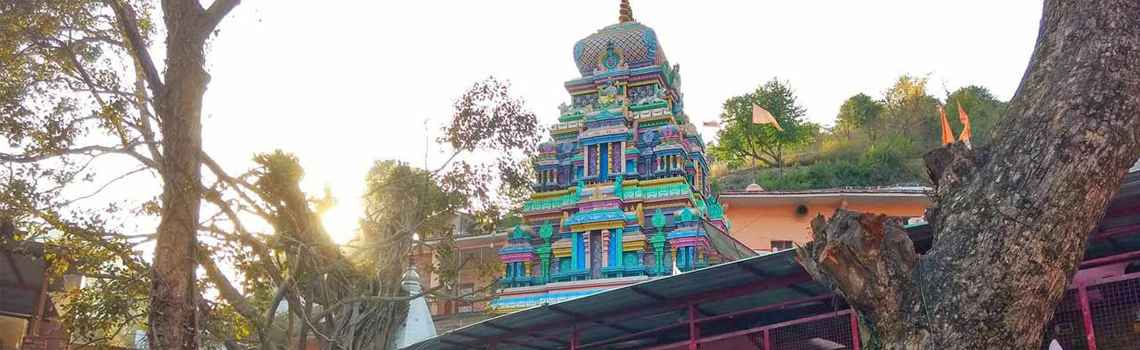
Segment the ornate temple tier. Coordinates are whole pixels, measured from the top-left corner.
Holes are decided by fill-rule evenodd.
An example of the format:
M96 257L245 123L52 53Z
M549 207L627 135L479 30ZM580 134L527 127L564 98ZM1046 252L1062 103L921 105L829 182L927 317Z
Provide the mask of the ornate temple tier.
M506 311L594 292L735 259L752 253L726 234L729 225L716 201L710 195L703 141L685 113L678 66L670 66L653 30L633 20L627 4L623 4L621 23L606 27L574 44L574 60L583 76L564 83L572 101L561 106L559 122L551 127L551 139L540 145L535 170L534 194L523 206L524 223L510 235L510 244L501 250L504 274L500 281L505 288L492 305Z

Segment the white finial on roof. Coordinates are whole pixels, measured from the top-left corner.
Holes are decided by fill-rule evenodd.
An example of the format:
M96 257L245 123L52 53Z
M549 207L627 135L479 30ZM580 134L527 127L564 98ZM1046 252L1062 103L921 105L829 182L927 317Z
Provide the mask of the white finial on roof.
M763 191L763 188L759 185L754 182L746 187L746 191L751 192L758 192Z
M409 306L406 318L396 336L395 347L397 349L406 347L436 335L436 329L432 319L431 314L425 299L421 296L409 301ZM408 269L404 274L401 283L401 287L411 295L421 294L422 290L420 277L412 265Z

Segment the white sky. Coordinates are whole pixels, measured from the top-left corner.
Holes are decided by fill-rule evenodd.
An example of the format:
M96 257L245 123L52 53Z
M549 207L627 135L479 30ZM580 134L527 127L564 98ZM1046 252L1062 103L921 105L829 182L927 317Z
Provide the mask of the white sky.
M299 155L307 173L306 188L316 195L326 184L342 199L352 200L362 193L364 173L375 159L396 158L423 165L426 119L433 141L440 125L450 117L452 101L474 82L489 75L512 81L514 94L523 97L545 125L556 122L556 105L570 101L562 82L579 77L571 56L574 42L617 20L619 0L531 1L281 1L245 1L221 24L219 36L213 41L207 69L213 77L206 97L204 135L207 150L234 174L249 169L251 155L279 148ZM670 62L681 64L687 113L698 122L715 119L725 99L747 92L774 77L790 81L812 121L830 125L843 100L861 91L877 98L901 73L931 74L931 94L944 98L943 84L950 90L973 83L987 87L1002 100L1011 97L1024 71L1035 41L1042 7L1041 0L957 1L718 1L631 0L635 19L655 29ZM353 224L356 209L347 204L327 219L334 230ZM716 130L701 127L707 142Z

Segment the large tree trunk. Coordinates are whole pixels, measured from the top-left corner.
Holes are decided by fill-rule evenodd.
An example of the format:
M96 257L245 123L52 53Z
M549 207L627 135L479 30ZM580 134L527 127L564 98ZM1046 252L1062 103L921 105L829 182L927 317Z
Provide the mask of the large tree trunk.
M1037 45L1027 71L988 148L969 150L960 143L933 151L925 159L934 185L934 203L926 212L935 236L930 252L919 257L900 223L875 215L839 211L827 223L821 216L812 223L816 241L798 251L800 261L810 273L846 299L857 313L865 349L1034 349L1040 346L1042 331L1080 262L1090 233L1102 215L1120 180L1140 154L1140 2L1133 0L1047 0Z
M149 317L151 349L197 349L199 320L197 301L200 297L196 285L199 213L201 197L202 134L201 125L201 107L209 76L205 70L205 42L219 21L237 2L216 0L208 12L196 0L162 0L163 17L167 33L166 42L166 67L161 84L152 83L162 139L163 156L160 162L163 184L161 221L158 227L153 271L151 309Z

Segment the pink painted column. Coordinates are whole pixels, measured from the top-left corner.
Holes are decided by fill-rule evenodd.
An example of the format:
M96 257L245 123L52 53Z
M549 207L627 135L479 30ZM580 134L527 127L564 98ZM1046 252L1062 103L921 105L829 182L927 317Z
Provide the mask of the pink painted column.
M854 311L850 312L853 347L853 350L860 350L861 346L861 340L859 334L859 329L857 317Z
M584 265L586 271L590 271L592 263L592 257L594 252L592 251L590 243L590 231L585 231L581 233L583 240L583 255L582 259L585 259ZM590 274L588 272L586 279L589 279ZM597 191L601 191L598 187Z
M602 259L602 263L601 267L609 267L609 247L613 238L610 231L607 229L601 231L601 241L600 245L602 249L601 255Z
M770 350L770 342L769 331L768 329L764 329L763 333L764 339L764 350Z
M1092 322L1086 287L1082 285L1078 287L1078 301L1080 305L1082 313L1088 346L1088 350L1097 350L1095 338L1095 334Z

